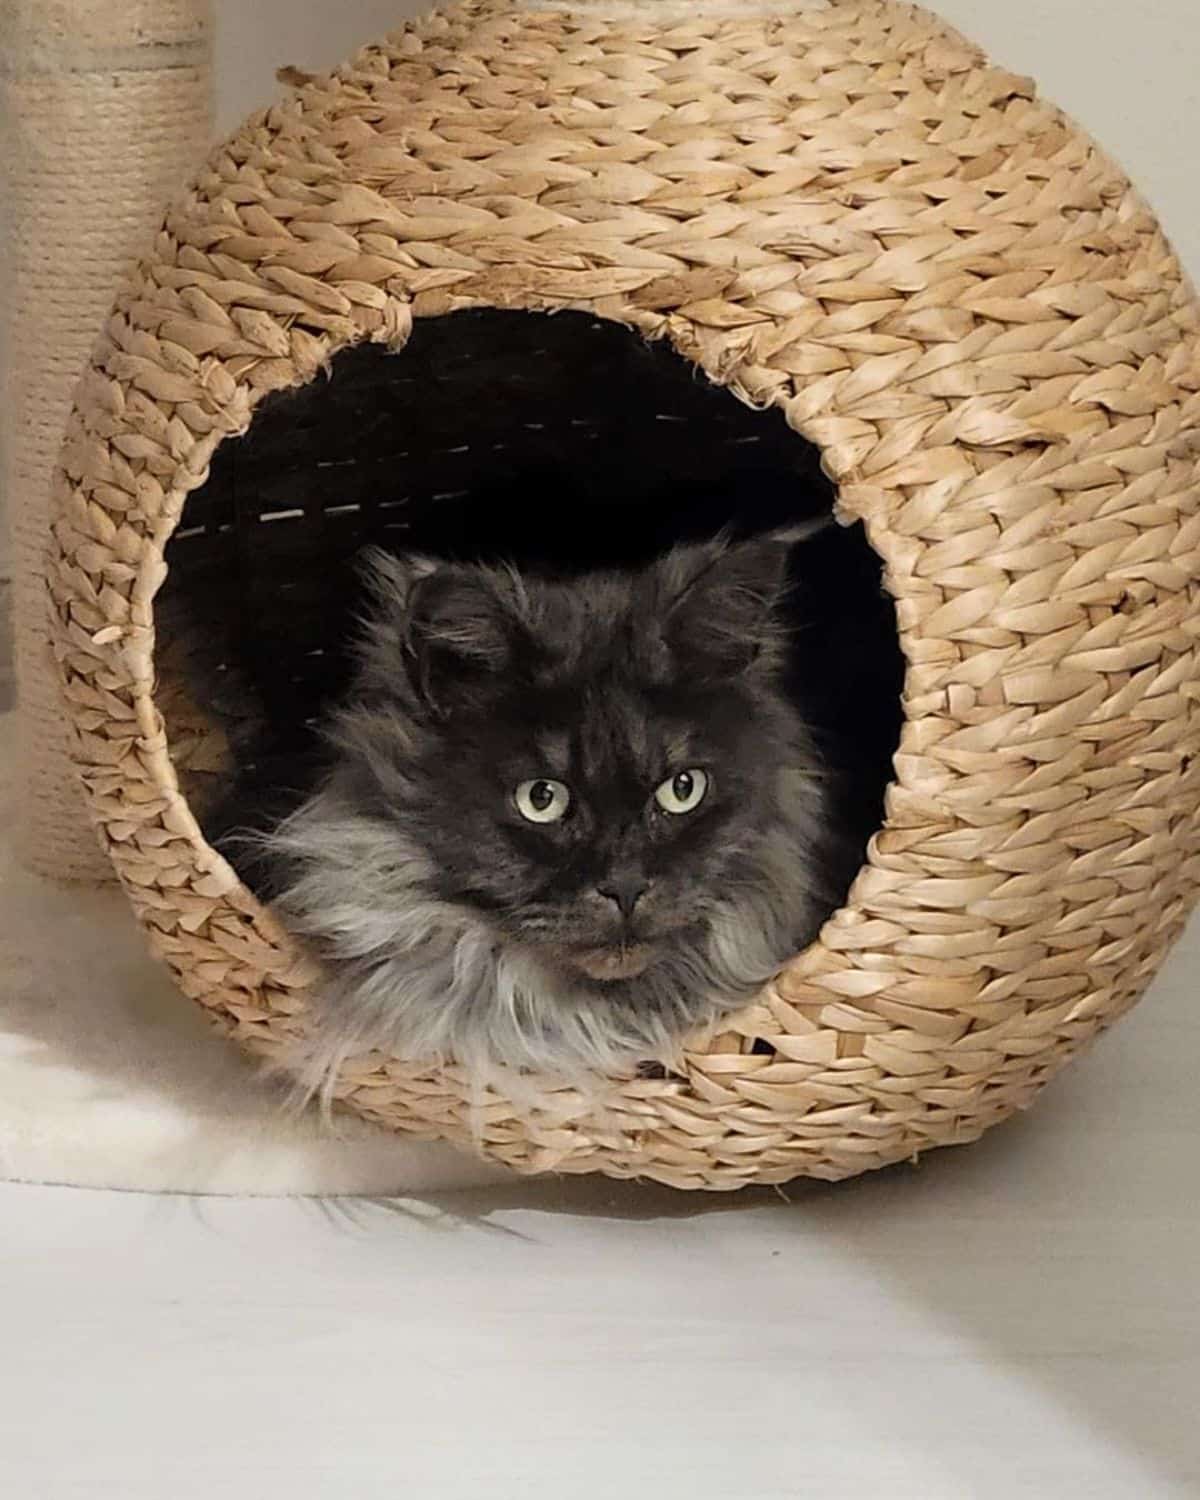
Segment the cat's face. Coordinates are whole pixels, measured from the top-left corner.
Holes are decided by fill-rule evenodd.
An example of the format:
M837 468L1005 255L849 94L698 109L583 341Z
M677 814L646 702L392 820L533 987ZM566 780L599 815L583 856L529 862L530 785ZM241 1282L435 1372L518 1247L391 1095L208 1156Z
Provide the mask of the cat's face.
M599 982L635 976L660 954L661 946L703 925L723 876L729 877L772 800L768 769L755 754L754 717L742 694L714 689L692 694L657 691L613 675L590 682L577 693L509 697L483 721L448 732L443 771L430 778L446 801L430 816L429 845L442 853L443 894L488 910L512 937L546 950L555 960Z
M509 939L527 946L583 981L602 986L637 977L679 945L693 942L744 874L743 860L777 812L780 773L802 753L803 736L773 683L777 642L773 606L782 587L785 551L776 543L684 548L644 575L597 577L562 585L490 570L443 567L414 580L393 567L379 593L394 590L390 618L372 637L363 681L370 704L349 717L345 744L370 764L379 799L432 856L440 896L484 912Z

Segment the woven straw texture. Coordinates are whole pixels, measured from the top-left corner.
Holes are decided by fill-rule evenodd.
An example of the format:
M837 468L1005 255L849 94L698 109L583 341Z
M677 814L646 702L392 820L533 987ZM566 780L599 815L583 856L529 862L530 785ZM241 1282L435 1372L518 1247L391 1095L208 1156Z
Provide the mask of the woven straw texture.
M80 879L111 878L111 870L80 805L49 641L43 570L51 480L74 390L117 281L152 240L166 195L178 190L211 141L210 0L6 0L0 7L0 196L4 233L0 253L0 328L3 332L4 401L0 404L0 482L12 519L16 581L16 657L21 706L18 753L23 790L21 848L29 863L47 874Z
M794 429L820 446L845 519L861 518L884 564L907 664L905 721L886 818L846 905L755 1003L693 1043L682 1078L615 1083L605 1106L553 1087L518 1105L494 1092L475 1108L458 1074L370 1056L346 1068L338 1095L360 1113L404 1130L469 1139L519 1170L599 1171L712 1189L805 1175L835 1179L973 1138L1029 1101L1079 1048L1136 1000L1184 922L1199 878L1200 345L1196 302L1157 224L1119 170L1021 78L999 70L927 12L878 0L822 4L534 7L471 0L413 23L251 120L215 154L119 297L73 417L58 492L53 587L60 657L89 797L131 898L184 990L248 1046L266 1055L303 1025L309 964L204 843L179 783L187 736L168 738L156 679L154 597L164 577L163 548L218 442L247 428L264 394L311 380L343 345L366 339L402 346L415 318L469 307L580 308L667 340L744 401L781 407Z

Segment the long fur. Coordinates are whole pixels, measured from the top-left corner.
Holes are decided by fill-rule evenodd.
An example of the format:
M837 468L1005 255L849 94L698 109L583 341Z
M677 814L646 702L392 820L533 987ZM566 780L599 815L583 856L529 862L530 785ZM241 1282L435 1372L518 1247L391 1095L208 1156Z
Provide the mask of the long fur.
M374 1049L414 1059L454 1060L480 1079L498 1067L569 1078L630 1073L640 1062L674 1060L682 1036L754 995L798 946L811 939L840 894L845 865L831 818L828 778L801 720L778 687L782 638L775 609L784 585L785 549L723 543L678 549L644 575L605 576L567 585L500 570L377 558L357 686L331 729L332 768L316 795L240 855L293 930L308 941L325 970L303 1054L290 1059L307 1090L320 1091L348 1057ZM624 776L641 777L648 797L661 773L663 746L682 737L717 759L718 805L693 827L612 835L599 812L593 836L539 845L538 834L488 810L520 770L491 772L512 762L540 775L547 752L569 756L564 779L594 788L597 807ZM663 937L658 958L636 978L596 982L557 960L559 940L600 929L593 886L610 861L632 858L659 873L665 923L687 923Z
M337 777L269 838L272 854L296 872L277 902L295 931L311 940L327 962L317 1016L301 1065L304 1083L314 1093L347 1057L375 1049L416 1059L454 1059L478 1074L494 1063L554 1075L625 1073L640 1060L673 1061L682 1035L757 993L826 913L833 894L805 858L819 843L822 796L819 781L781 770L776 805L779 822L730 863L727 881L702 896L697 911L707 930L700 944L675 949L643 976L606 985L603 991L546 966L531 948L506 939L484 915L434 895L435 867L430 855L393 825L364 814Z

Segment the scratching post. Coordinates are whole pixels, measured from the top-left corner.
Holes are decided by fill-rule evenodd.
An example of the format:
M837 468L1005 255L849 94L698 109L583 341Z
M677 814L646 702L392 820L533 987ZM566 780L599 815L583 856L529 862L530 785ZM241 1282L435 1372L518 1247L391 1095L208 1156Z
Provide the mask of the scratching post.
M104 319L113 291L133 256L145 247L165 201L197 163L211 132L211 8L208 0L5 0L0 6L0 133L5 143L0 175L5 233L0 250L0 317L6 385L0 407L0 473L13 535L19 728L18 748L25 814L23 853L35 869L66 878L109 878L112 869L93 836L68 755L68 731L48 648L43 569L49 483L75 383Z

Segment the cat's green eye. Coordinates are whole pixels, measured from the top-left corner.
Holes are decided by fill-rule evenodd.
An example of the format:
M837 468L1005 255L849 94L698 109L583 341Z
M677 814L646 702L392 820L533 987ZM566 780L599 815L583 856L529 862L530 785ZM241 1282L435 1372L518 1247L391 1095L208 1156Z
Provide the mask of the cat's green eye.
M570 805L571 797L568 787L560 781L542 778L538 778L521 783L517 788L514 797L517 809L526 820L538 824L550 824L560 821L565 815Z
M677 816L691 812L701 804L708 792L709 778L703 770L693 768L678 773L661 783L654 793L658 806L666 813Z

